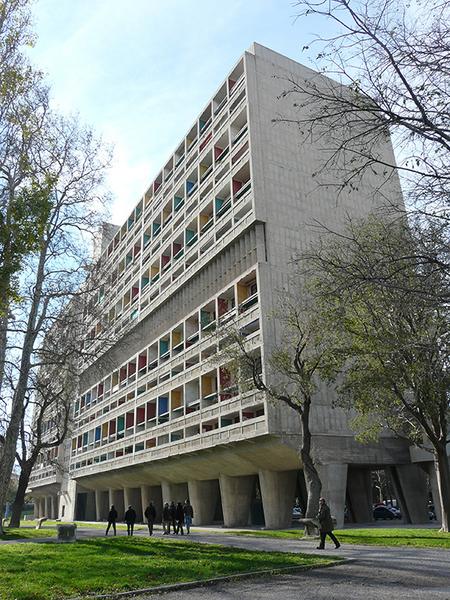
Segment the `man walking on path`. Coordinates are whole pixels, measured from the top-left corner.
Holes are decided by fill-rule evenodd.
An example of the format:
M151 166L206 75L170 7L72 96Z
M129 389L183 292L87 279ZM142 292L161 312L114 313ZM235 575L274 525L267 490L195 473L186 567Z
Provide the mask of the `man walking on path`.
M144 515L147 520L148 527L149 531L149 535L152 536L153 532L153 528L154 522L156 518L156 510L152 502L150 501L148 506L147 506L145 510Z
M114 536L116 536L116 521L118 517L118 514L114 506L115 505L111 505L110 510L108 514L108 523L105 535L107 536L109 531L112 525L112 527L114 532Z
M190 503L189 499L186 499L184 505L183 509L184 513L184 520L186 528L186 533L190 535L190 529L194 515L192 506Z
M170 529L171 517L170 508L168 502L164 504L162 517L163 529L163 534L165 535L170 534Z
M127 525L127 535L129 536L133 536L134 529L134 525L136 520L136 513L132 506L129 506L127 511L125 512L124 519Z
M173 531L172 533L175 534L177 533L177 527L176 523L177 511L174 501L172 501L169 508L170 514L170 520L172 525ZM169 531L170 533L170 528Z
M324 549L326 536L328 535L335 544L336 549L340 547L340 544L338 540L332 532L333 526L330 509L326 502L324 498L320 498L319 503L319 511L317 515L317 518L319 522L320 540L320 544L316 549Z
M180 533L181 531L181 535L184 535L183 527L184 519L184 514L183 505L179 501L176 506L176 534Z

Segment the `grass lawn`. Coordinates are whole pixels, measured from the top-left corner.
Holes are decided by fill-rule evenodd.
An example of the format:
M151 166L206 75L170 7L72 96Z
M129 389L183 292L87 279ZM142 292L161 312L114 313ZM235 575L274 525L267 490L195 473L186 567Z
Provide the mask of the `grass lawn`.
M131 590L171 583L189 581L258 570L294 566L310 567L330 564L339 559L326 556L311 556L299 554L251 551L214 545L145 538L84 539L71 544L13 544L0 546L0 599L5 600L53 600L91 593Z
M6 526L4 535L0 535L0 540L28 539L56 537L56 521L47 521L43 523L41 529L37 530L35 529L36 521L23 521L20 528L14 528L10 529ZM101 529L106 530L106 523L84 523L80 522L76 524L81 528ZM135 525L135 531L137 531L146 529L145 525ZM126 530L126 525L122 524L117 524L117 530Z
M346 544L378 545L385 546L403 546L443 548L450 548L450 533L441 533L436 529L411 529L371 528L369 529L354 529L336 530L335 533L341 543ZM304 536L302 530L296 529L295 530L265 531L261 530L243 531L235 532L234 535L251 535L283 539L298 539Z

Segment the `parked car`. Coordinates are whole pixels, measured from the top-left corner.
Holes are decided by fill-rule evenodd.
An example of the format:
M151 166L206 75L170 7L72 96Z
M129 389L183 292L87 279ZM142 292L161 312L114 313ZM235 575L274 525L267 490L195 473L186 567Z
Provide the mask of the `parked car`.
M373 518L376 520L381 519L390 520L399 519L401 518L401 514L399 510L392 507L384 506L376 506L373 510Z
M303 513L300 507L300 506L295 505L292 510L292 520L294 521L303 518Z

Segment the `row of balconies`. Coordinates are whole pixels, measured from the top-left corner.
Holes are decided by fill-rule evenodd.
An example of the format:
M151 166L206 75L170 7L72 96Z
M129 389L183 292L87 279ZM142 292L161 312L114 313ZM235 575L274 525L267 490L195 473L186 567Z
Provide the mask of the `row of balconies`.
M103 257L109 257L122 247L142 216L144 208L147 214L149 206L154 205L163 194L173 187L180 177L179 173L184 172L195 158L202 152L211 140L213 134L220 130L223 124L233 115L245 96L245 80L242 60L232 74L203 112L180 145L150 186L144 197L144 201L139 202L137 206L108 246ZM228 105L229 111L224 110Z
M101 381L81 395L80 399L76 401L74 414L77 416L95 404L105 396L109 396L120 388L126 386L131 378L135 379L139 376L159 367L168 360L202 340L211 337L211 331L218 325L223 325L232 319L244 314L258 303L258 293L256 279L256 271L252 270L248 273L180 322L140 352Z
M206 436L211 432L234 427L240 427L248 422L265 420L264 404L262 402L244 407L237 410L222 413L201 421L184 426L181 422L179 426L169 431L145 431L143 435L136 436L132 439L122 436L108 442L101 440L96 440L79 448L74 447L72 451L72 466L79 456L84 456L87 452L85 461L74 468L81 468L90 464L94 464L110 460L115 460L127 454L136 454L145 450L149 450L190 438L200 438ZM109 445L105 448L105 444Z

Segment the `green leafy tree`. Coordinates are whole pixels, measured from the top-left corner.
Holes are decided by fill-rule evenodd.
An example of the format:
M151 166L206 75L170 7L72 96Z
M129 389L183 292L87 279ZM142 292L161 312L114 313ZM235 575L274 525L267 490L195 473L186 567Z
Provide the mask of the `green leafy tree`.
M365 221L352 222L342 235L332 234L330 243L322 243L304 257L311 277L312 292L315 299L315 333L328 347L327 364L323 371L336 384L340 404L356 411L354 425L362 438L377 438L382 428L387 427L414 444L432 451L434 455L442 510L442 529L448 532L450 509L450 475L447 448L449 440L450 380L450 313L448 295L450 279L442 249L450 247L440 220L422 219L408 223L404 220L381 220L373 217Z

